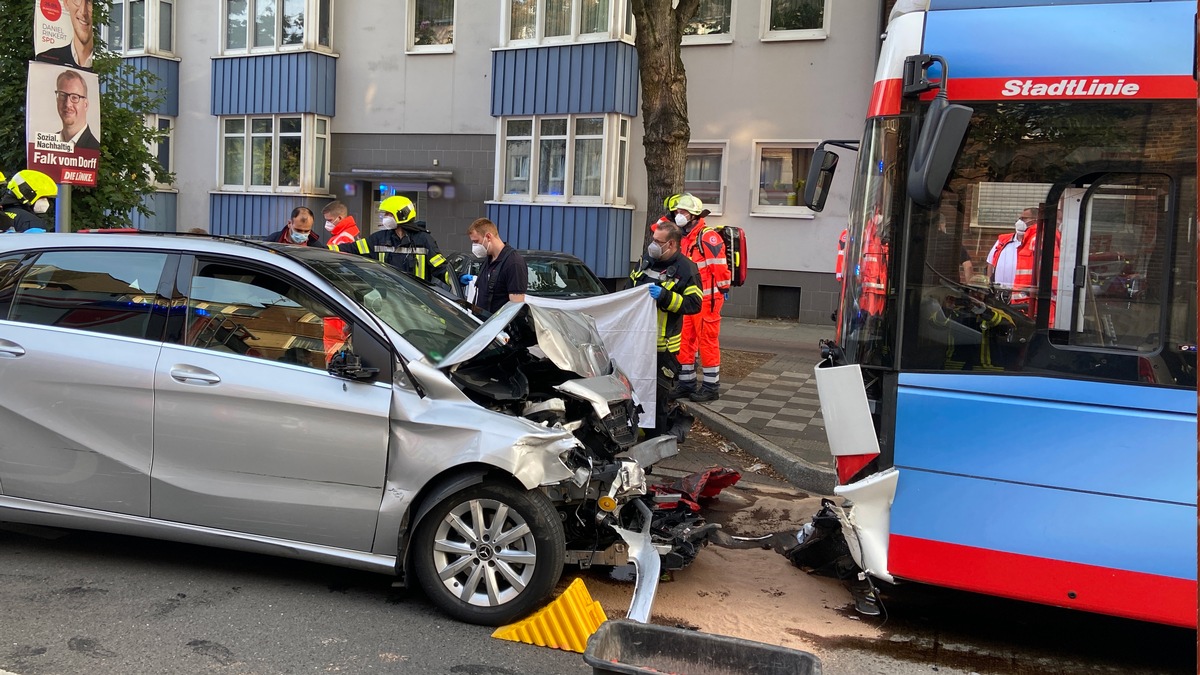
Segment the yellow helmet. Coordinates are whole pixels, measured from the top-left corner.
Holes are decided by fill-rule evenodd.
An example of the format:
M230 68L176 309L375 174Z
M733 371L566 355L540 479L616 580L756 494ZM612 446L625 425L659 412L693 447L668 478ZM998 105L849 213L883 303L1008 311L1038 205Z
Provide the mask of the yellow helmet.
M58 188L54 181L48 175L39 171L26 169L17 172L7 184L8 190L21 202L28 205L34 204L38 199L45 198L49 199L56 198L58 193Z
M416 217L415 207L413 203L409 198L398 195L394 195L383 200L379 207L379 211L391 214L399 224L407 223Z
M685 210L695 216L700 215L704 209L702 201L690 194L685 193L679 196L672 210Z
M664 206L667 211L671 212L675 211L677 207L676 205L682 194L674 194L664 199Z

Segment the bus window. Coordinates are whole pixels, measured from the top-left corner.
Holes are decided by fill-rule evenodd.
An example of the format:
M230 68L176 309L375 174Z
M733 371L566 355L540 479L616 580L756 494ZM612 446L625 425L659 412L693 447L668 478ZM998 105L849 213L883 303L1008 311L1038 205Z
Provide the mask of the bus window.
M1109 348L1147 353L1159 351L1162 345L1163 320L1167 294L1166 235L1171 188L1168 176L1148 174L1108 175L1087 188L1073 188L1063 193L1061 226L1063 254L1055 274L1058 281L1051 307L1052 341L1073 346Z

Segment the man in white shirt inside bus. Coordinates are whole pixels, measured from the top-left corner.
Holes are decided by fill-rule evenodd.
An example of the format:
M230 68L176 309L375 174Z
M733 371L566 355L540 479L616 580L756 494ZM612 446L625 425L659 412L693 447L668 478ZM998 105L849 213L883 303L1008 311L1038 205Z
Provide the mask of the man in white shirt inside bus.
M989 253L986 260L988 267L988 275L991 282L1006 288L1013 288L1015 280L1018 258L1018 250L1023 240L1028 226L1036 220L1036 211L1028 208L1023 210L1020 217L1014 225L1014 232L1001 234Z

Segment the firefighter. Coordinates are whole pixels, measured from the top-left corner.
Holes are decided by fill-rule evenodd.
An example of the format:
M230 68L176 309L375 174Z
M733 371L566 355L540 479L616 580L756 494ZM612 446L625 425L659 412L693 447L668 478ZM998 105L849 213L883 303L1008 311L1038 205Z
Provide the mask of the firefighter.
M719 340L722 308L731 283L732 275L728 265L724 239L716 230L707 226L703 218L706 213L701 201L692 195L683 193L676 201L675 222L683 232L681 250L697 267L703 299L699 313L684 318L679 356L680 364L679 385L672 395L677 398L687 395L692 401L701 402L719 399L719 385L720 357ZM696 356L698 350L703 378L700 388L696 386Z
M372 256L430 284L436 279L445 279L449 269L445 257L441 255L436 241L426 230L424 221L416 221L416 210L411 200L404 196L394 195L383 200L379 206L380 230L363 239L330 247L345 252Z
M655 228L653 238L639 268L630 275L631 286L646 286L657 307L657 344L656 431L660 434L673 433L682 442L687 428L674 429L676 420L682 419L678 405L670 401L670 395L677 383L680 349L684 317L700 312L704 297L701 289L699 273L691 260L681 253L682 231L675 223L664 223Z
M6 231L25 232L31 229L46 230L46 223L40 216L50 210L50 200L57 198L58 188L54 181L46 174L39 171L26 169L17 172L7 184L7 190L0 199L0 232Z

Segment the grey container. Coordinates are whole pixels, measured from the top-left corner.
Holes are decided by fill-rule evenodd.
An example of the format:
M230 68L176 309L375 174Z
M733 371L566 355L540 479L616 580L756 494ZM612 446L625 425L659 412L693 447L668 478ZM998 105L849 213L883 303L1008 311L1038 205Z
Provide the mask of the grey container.
M678 675L818 675L822 672L820 660L810 653L743 639L669 627L619 620L604 622L589 640L583 658L596 675L618 674L659 675L666 673Z

